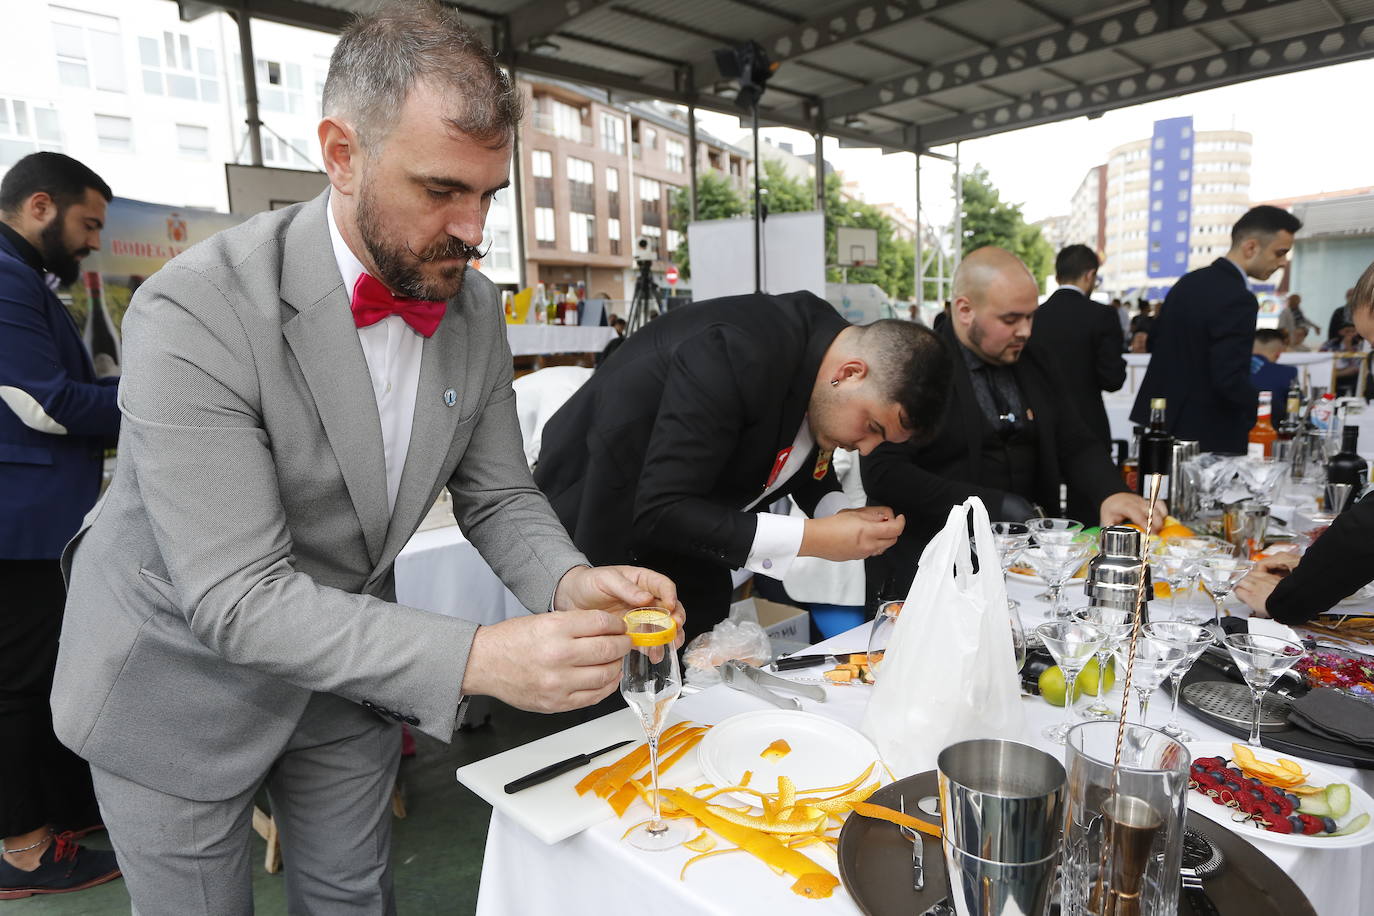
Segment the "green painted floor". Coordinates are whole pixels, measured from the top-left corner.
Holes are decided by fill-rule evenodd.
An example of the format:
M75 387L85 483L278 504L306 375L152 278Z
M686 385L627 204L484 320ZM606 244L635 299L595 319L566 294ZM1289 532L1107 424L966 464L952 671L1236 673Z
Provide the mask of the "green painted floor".
M457 735L448 746L423 735L417 735L418 754L401 763L401 780L409 815L394 822L393 855L398 912L404 916L474 913L491 807L455 781L456 768L581 722L584 714L576 713L549 716L526 713L494 702L491 723ZM110 916L130 913L129 900L121 880L78 892L3 902L0 911L5 916ZM268 875L262 868L266 845L254 834L253 843L255 913L259 916L286 914L282 875ZM109 849L105 834L97 833L82 842Z

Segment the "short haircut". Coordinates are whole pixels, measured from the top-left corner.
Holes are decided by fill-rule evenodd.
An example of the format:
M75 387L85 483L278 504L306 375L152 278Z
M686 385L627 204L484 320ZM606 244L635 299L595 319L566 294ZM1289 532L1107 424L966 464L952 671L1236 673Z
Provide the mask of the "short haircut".
M1353 316L1354 312L1374 309L1374 263L1370 264L1363 273L1349 296L1349 315Z
M80 161L60 153L46 151L29 154L15 163L0 182L0 215L15 216L26 200L36 193L45 192L53 199L59 210L81 201L85 196L87 189L95 189L108 203L112 198L112 192L106 182Z
M1269 345L1278 342L1286 345L1287 341L1287 336L1285 332L1275 328L1260 328L1255 331L1254 339L1256 344Z
M952 354L939 336L923 325L899 319L883 319L860 328L858 346L880 396L898 404L904 414L903 423L912 433L911 442L918 444L928 441L937 431L946 406L953 368Z
M455 111L445 119L450 127L496 149L511 142L523 114L522 96L498 65L494 53L454 10L431 0L399 0L354 20L343 32L332 54L323 94L323 114L351 120L365 148L385 142L415 84L423 82L450 91L455 101Z
M1302 222L1291 213L1278 207L1267 205L1260 205L1249 210L1234 224L1231 235L1232 248L1238 246L1250 238L1258 238L1266 241L1281 230L1295 234L1302 228Z
M1055 263L1056 279L1061 283L1070 282L1100 267L1100 261L1096 253L1086 245L1074 244L1066 247L1059 251Z

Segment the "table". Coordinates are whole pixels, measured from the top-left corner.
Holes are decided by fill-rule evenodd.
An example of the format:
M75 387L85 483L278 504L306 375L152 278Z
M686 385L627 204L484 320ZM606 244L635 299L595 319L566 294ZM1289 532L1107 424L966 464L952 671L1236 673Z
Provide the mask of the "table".
M656 916L679 914L737 914L746 909L775 916L854 916L859 910L841 886L829 900L809 901L790 893L791 879L774 876L763 864L744 853L711 859L694 866L683 883L677 873L691 853L680 848L661 853L641 853L620 842L625 829L647 815L647 809L632 807L623 820L610 820L551 847L543 844L499 812L494 812L489 829L477 910L483 916L552 912L593 913L651 912ZM1292 848L1257 841L1253 845L1295 879L1321 916L1374 915L1374 844L1355 849L1322 851ZM678 701L683 714L698 722L713 723L740 711L766 708L762 702L718 686ZM832 687L826 704L803 701L804 709L857 726L866 701L867 687ZM1036 745L1061 754L1038 737L1042 727L1057 720L1063 711L1032 696L1022 700ZM1012 582L1007 593L1019 602L1027 629L1041 620L1048 606L1035 598L1041 587ZM867 624L817 645L817 651L865 651ZM1184 725L1202 740L1234 740L1182 710ZM1324 765L1344 780L1374 791L1374 773ZM1165 704L1161 696L1152 713L1152 722L1163 722Z
M613 328L596 326L578 326L507 324L507 335L513 356L532 356L559 353L599 353L618 334Z
M486 626L529 613L499 579L455 523L447 526L418 532L398 554L395 565L397 603L428 611L467 619Z

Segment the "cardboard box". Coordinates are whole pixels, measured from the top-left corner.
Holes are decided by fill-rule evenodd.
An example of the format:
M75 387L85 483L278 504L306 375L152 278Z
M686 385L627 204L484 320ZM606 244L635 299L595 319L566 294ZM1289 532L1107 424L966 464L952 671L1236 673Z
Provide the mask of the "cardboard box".
M800 608L781 604L758 598L748 598L732 606L732 615L740 605L752 605L758 621L771 640L783 640L807 645L811 644L810 633L809 612Z

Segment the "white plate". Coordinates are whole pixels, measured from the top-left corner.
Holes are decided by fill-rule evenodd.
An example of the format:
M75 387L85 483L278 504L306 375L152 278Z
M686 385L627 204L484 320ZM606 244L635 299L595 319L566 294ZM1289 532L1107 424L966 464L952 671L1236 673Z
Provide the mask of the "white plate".
M788 776L801 794L808 790L841 785L854 779L873 763L878 762L867 780L885 779L886 774L876 749L866 737L840 722L808 712L781 710L761 710L734 715L709 729L697 749L698 761L706 780L719 787L738 785L745 771L752 771L750 787L766 793L776 792L778 776ZM780 759L768 761L759 755L778 738L787 741L792 751ZM758 798L743 792L733 795L742 802L758 805Z
M1011 568L1006 575L1010 578L1025 583L1042 586L1046 585L1045 581L1039 576L1031 573L1024 573ZM1086 577L1075 577L1068 580L1064 586L1080 585L1086 582Z
M1253 749L1257 759L1267 763L1275 763L1280 756L1295 760L1308 774L1308 784L1322 786L1342 781L1350 786L1352 806L1345 816L1337 820L1338 827L1343 827L1360 813L1370 813L1371 821L1358 832L1347 836L1331 837L1285 834L1268 831L1250 822L1236 822L1231 819L1235 809L1214 803L1210 798L1193 789L1188 789L1188 804L1189 808L1227 827L1248 840L1258 840L1283 845L1324 849L1336 849L1356 847L1374 842L1374 799L1360 787L1315 764L1291 754L1281 753L1265 748ZM1187 746L1194 758L1222 756L1233 761L1234 755L1230 742L1190 742Z

